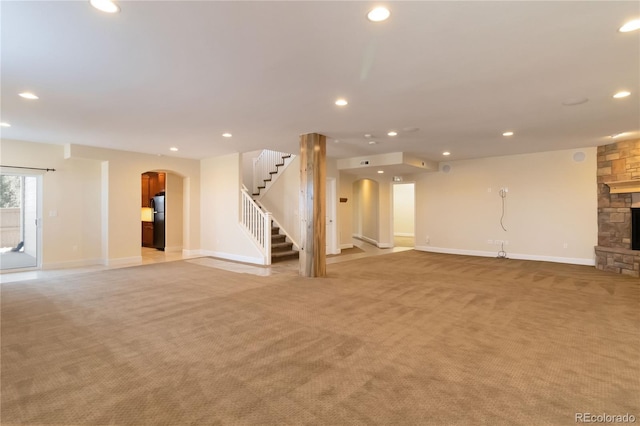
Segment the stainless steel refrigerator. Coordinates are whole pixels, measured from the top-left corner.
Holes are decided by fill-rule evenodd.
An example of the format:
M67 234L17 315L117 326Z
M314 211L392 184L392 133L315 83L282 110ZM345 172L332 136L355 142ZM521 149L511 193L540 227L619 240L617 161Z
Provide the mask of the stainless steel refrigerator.
M164 252L165 246L165 192L160 192L153 197L151 201L151 208L153 208L154 227L153 230L153 247Z

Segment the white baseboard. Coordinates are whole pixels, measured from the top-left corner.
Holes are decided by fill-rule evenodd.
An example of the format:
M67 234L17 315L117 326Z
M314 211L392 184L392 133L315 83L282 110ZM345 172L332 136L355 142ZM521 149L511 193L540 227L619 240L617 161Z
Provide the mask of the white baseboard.
M354 247L355 246L351 243L347 244L342 244L340 245L340 249L349 249Z
M201 254L205 256L209 256L222 259L254 264L261 265L267 265L267 259L260 257L252 257L233 254L221 252L205 250L200 250Z
M394 233L394 236L405 237L415 237L415 234L413 233L405 233L398 232Z
M521 260L541 261L558 263L573 264L589 266L595 266L595 259L579 258L572 258L525 254L511 253L507 252L508 259ZM428 246L416 246L414 250L447 254L464 255L486 257L497 257L497 251L490 251L468 250L444 248Z
M182 252L182 246L174 246L172 247L165 247L165 252Z
M365 236L359 235L355 235L354 233L353 238L359 239L366 242L374 245L379 248L392 248L394 244L390 243L381 243L375 240Z
M190 256L203 255L202 250L198 249L182 249L182 254L185 256Z
M105 265L112 266L117 266L131 264L141 264L142 262L142 256L134 256L132 257L128 257L108 259L104 262Z
M84 259L71 261L53 262L47 262L42 264L42 269L45 270L57 269L74 268L89 266L100 265L104 265L105 263L104 259L97 258L95 259Z

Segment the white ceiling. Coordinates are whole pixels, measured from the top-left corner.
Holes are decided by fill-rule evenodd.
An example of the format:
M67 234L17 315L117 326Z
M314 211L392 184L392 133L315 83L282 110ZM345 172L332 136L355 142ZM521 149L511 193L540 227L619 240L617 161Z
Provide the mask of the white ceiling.
M3 138L60 144L71 143L191 158L199 158L266 148L298 152L298 134L318 132L329 136L327 152L332 158L405 151L433 161L445 160L440 153L451 150L450 160L594 146L612 143L609 135L630 131L629 137L640 135L640 31L621 33L616 30L626 21L640 17L640 2L550 2L388 2L392 17L385 23L370 23L365 17L373 2L238 2L120 1L121 13L109 16L92 8L87 1L1 1L1 120L13 126L1 129ZM585 96L589 102L575 106L562 106L564 100ZM41 97L36 101L23 100L17 94L29 89ZM611 96L624 88L633 94L618 101ZM333 104L338 97L347 97L350 105L340 108ZM370 133L379 144L369 145L363 134ZM509 129L516 133L510 139L500 135ZM392 129L400 132L396 138L385 136ZM233 132L233 138L222 138L222 132ZM168 150L172 145L180 148L176 154ZM419 131L402 132L411 126Z

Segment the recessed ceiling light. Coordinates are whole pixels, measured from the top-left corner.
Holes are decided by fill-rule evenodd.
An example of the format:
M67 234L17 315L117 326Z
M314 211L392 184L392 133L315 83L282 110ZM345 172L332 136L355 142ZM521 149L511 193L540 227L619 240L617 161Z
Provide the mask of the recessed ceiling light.
M385 172L382 170L378 170L377 172L378 174L382 174Z
M101 11L108 13L116 13L120 11L120 8L113 1L109 0L90 0L90 4L95 8Z
M613 98L622 98L630 96L631 93L627 91L620 91L613 95Z
M10 127L12 126L8 123L4 122L0 122L0 127Z
M337 138L336 140L335 138L334 143L336 143L336 144L340 142Z
M573 106L582 104L588 102L588 98L584 97L577 97L573 98L569 98L562 102L563 105L568 106Z
M640 29L640 19L636 19L626 23L621 27L619 28L619 32L628 32Z
M39 97L34 94L30 92L22 92L24 93L20 93L19 96L26 99L33 100L39 99Z
M372 141L367 142L369 143L369 145L373 145L377 144L377 142L372 140Z
M178 148L176 147L172 147L171 146L170 151L175 151L173 152L178 151Z
M232 134L227 132L225 133L223 133L222 136L226 138L228 138L232 137Z
M367 17L370 21L375 22L380 22L385 20L389 18L390 14L390 12L387 8L383 7L377 7L373 9L367 14Z
M398 133L395 131L391 131L386 134L389 136L397 136Z
M514 132L510 131L506 131L508 132L505 132L501 135L506 136L513 136L514 134Z
M342 106L346 106L348 104L347 100L341 98L335 101L335 105Z
M447 156L451 155L450 154L450 152L446 151L442 153L442 155Z
M370 134L364 134L364 137L366 138L370 138L373 136Z

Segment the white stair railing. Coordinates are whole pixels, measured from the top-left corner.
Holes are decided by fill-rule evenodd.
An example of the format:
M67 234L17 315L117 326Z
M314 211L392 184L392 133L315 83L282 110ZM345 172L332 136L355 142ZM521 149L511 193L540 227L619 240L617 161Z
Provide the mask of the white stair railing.
M272 177L272 173L278 171L278 165L282 165L285 161L284 159L291 156L291 154L287 153L269 150L263 150L256 160L254 161L253 168L253 193L260 193L260 187L265 187L265 181L269 181Z
M256 202L252 198L245 187L243 186L241 193L241 222L246 231L252 236L254 240L260 248L265 258L265 265L271 265L271 213L262 211Z

